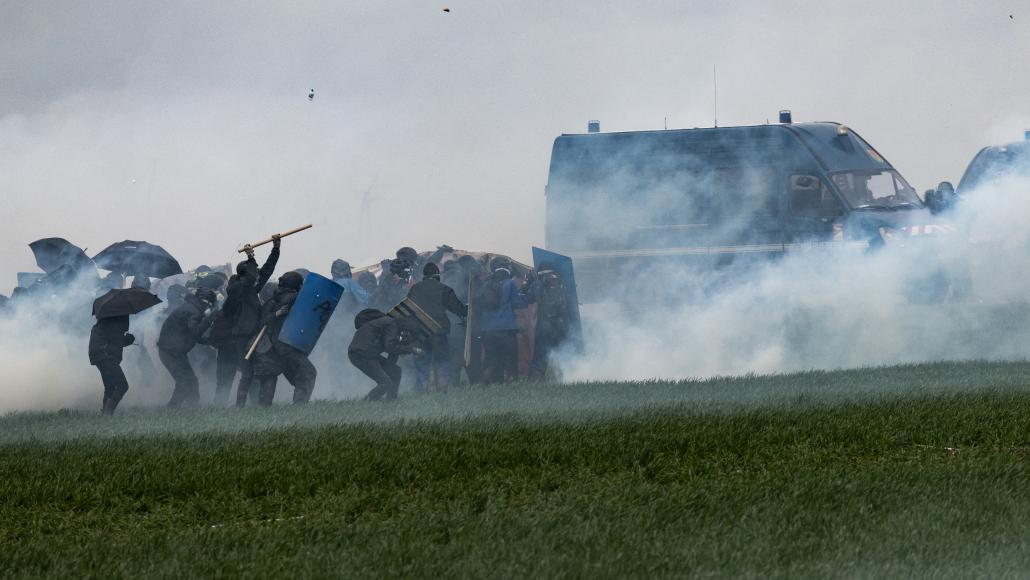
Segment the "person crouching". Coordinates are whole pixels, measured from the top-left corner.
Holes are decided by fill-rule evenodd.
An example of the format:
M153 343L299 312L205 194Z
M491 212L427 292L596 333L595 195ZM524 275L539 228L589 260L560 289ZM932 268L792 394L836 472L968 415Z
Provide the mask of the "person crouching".
M375 382L376 386L367 394L366 400L373 401L382 399L391 400L396 399L402 375L401 367L396 362L400 355L419 351L412 341L406 340L397 321L381 311L374 309L364 309L355 316L356 331L348 349L348 357L352 364Z
M181 407L192 408L199 406L199 381L188 357L189 352L195 347L214 320L214 316L205 316L206 311L216 303L217 296L212 290L199 288L193 293L185 295L183 303L172 312L162 325L157 344L159 351L159 358L172 377L175 383L173 394L167 406L175 408Z
M275 294L262 306L262 321L265 329L256 349L254 371L254 376L259 386L258 404L265 406L271 405L274 399L278 376L282 373L294 387L293 402L297 404L307 403L311 398L318 372L305 353L279 340L279 335L303 284L303 278L299 273L292 271L280 276Z

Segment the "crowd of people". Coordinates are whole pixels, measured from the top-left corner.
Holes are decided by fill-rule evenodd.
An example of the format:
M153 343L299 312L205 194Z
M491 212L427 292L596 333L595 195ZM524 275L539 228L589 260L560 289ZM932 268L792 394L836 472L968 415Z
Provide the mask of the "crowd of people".
M174 384L167 406L181 408L200 407L202 385L213 385L213 405L228 406L235 385L235 406L272 405L280 375L293 386L293 403L307 403L314 393L317 378L337 386L370 380L375 384L365 397L369 400L392 400L398 396L405 368L413 370L415 393L445 392L458 384L483 385L509 382L523 376L540 380L548 373L550 357L571 336L568 292L560 275L546 262L534 270L504 256L458 252L445 245L424 254L402 246L392 258L356 272L342 258L332 262L329 278L344 290L335 311L322 328L317 347L308 354L280 336L309 273L305 268L286 272L272 281L281 253L282 239L273 235L271 251L260 266L253 248L246 248L247 258L230 274L229 268L199 267L191 273L159 279L137 273L113 272L102 278L95 271L59 280L48 276L27 288L18 287L9 299L0 295L0 316L10 316L46 297L61 294L65 303L83 305L110 292L128 292L160 298L165 304L136 314L97 312L88 340L88 360L98 370L103 387L102 413L113 414L131 385L122 367L124 348L137 343L134 365L139 382L153 381L158 370L148 346L156 347L158 361ZM433 321L429 326L391 310L407 300ZM157 336L146 342L141 335ZM77 310L71 318L82 321Z

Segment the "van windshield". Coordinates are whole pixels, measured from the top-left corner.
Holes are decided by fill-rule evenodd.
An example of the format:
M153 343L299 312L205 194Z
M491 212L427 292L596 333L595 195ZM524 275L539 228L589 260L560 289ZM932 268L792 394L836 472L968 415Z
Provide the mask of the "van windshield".
M924 207L914 189L894 170L841 171L830 175L832 180L852 209L907 209Z

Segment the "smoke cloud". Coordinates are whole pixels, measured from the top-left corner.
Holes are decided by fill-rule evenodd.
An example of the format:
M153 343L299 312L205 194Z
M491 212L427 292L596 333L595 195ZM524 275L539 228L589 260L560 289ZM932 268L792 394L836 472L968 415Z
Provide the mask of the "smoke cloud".
M0 10L0 193L6 218L0 232L0 292L9 293L18 271L37 271L26 244L42 237L62 236L94 253L116 240L143 239L165 246L186 267L235 261L238 245L307 222L316 228L284 242L280 272L300 266L325 273L334 257L369 265L405 244L428 250L441 243L528 258L530 245L543 245L544 193L551 142L558 133L582 131L588 118L600 118L604 131L709 126L714 122L713 65L718 69L718 114L720 125L763 123L781 108L793 108L796 120L837 120L855 127L921 191L943 179L955 180L981 145L1014 140L1030 125L1030 79L1021 56L1030 52L1030 11L1007 2L815 2L550 2L450 3L451 13L420 1L179 4L145 1L5 3ZM929 267L970 269L978 295L1016 301L1022 279L1023 250L992 237L1018 227L1025 199L1018 188L975 198L1011 201L962 211L976 244L948 246L946 264L936 250L884 253L841 261L793 255L704 300L623 318L599 312L588 320L588 343L604 356L567 363L569 377L691 376L964 356L1023 356L1017 341L997 346L953 329L930 341L894 315L910 312L903 281ZM84 311L74 325L45 305L0 321L0 361L8 374L0 388L0 410L52 408L99 400L99 379L86 361L88 301L68 301ZM668 273L653 274L666 285L694 282ZM961 315L930 307L944 324ZM816 356L794 347L798 340L818 348ZM134 386L125 404L145 394Z

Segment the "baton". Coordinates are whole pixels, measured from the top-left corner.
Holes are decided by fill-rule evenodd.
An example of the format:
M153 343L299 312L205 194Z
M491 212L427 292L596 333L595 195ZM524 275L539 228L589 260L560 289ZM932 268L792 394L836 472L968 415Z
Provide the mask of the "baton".
M274 238L270 236L269 238L250 244L245 245L244 247L238 250L239 254L245 252L249 249L253 249L272 242ZM308 224L277 234L280 239L308 229L312 227L312 224Z
M263 337L267 329L267 326L263 326L258 334L255 339L244 358L244 360L249 361L256 349L259 343Z

